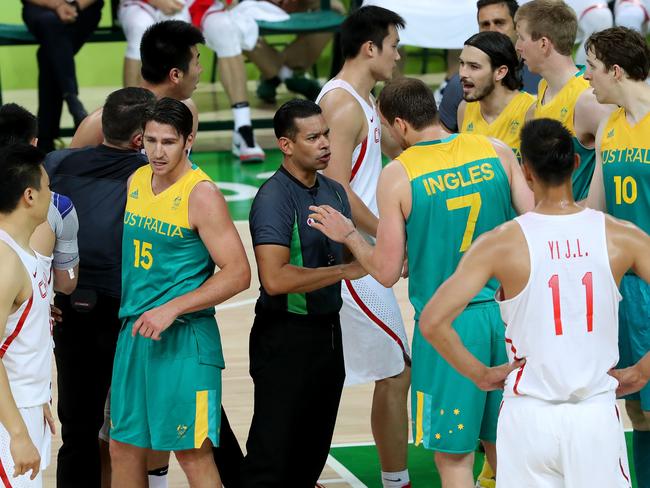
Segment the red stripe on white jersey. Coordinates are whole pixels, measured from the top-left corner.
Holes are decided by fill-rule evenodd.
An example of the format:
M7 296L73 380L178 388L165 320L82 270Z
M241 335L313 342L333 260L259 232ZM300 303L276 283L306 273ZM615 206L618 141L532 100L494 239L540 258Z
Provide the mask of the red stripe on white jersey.
M513 386L513 391L516 395L520 395L519 391L518 390L518 385L520 381L523 374L524 369L526 365L525 362L520 368L517 374L515 382Z
M389 326L379 319L367 306L362 300L354 289L350 280L344 280L345 283L351 295L355 302L368 317L393 339L400 347L404 355L407 355L404 345L402 341Z
M1 460L0 461L0 480L2 481L4 488L12 488L12 486L5 470Z
M361 166L362 163L365 157L368 141L367 135L362 142L359 154L353 166L351 171L350 182L353 180Z
M33 294L32 294L13 332L5 341L0 348L0 359L4 356L8 348L18 335L22 329L29 313L31 309L33 301Z

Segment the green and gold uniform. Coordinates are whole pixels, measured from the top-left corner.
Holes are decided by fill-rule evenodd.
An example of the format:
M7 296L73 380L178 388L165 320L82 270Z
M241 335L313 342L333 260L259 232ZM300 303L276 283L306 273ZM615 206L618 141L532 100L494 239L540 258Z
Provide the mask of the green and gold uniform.
M481 112L480 106L480 102L468 102L466 106L460 132L478 134L499 139L512 148L519 162L521 162L520 145L520 132L525 122L526 115L531 106L535 101L535 97L525 92L519 92L492 123L488 123L484 118Z
M602 133L601 147L603 179L607 212L615 217L633 222L645 232L650 234L650 113L632 127L626 117L625 108L620 108L612 113ZM620 289L623 299L619 308L619 340L620 360L617 367L626 367L636 363L650 348L650 286L632 272L628 272L621 281ZM628 398L641 401L643 410L650 411L650 386L646 386L641 392L629 396Z
M514 214L508 177L489 139L483 135L457 134L442 140L418 143L405 151L397 158L405 169L411 183L412 209L406 222L407 246L409 261L409 296L415 310L416 325L413 342L412 393L413 430L416 444L423 443L426 448L449 453L466 453L474 450L478 438L494 442L496 437L496 425L501 392L484 393L449 365L422 336L418 326L421 311L440 285L454 272L462 256L475 238L512 218ZM478 359L490 366L506 362L504 328L494 296L498 284L493 279L477 295L452 325L466 346Z
M153 173L148 164L136 171L129 186L124 222L122 262L122 293L120 313L123 323L116 350L111 393L111 437L115 440L140 447L158 450L179 450L199 448L208 437L216 447L219 437L221 394L221 370L224 366L221 344L213 307L179 316L157 341L131 334L132 325L145 312L167 303L173 299L197 289L214 273L215 265L200 237L189 223L189 197L194 187L201 181L210 181L209 177L194 165L179 180L155 196L151 184Z
M546 80L542 79L539 84L537 101L534 113L534 119L548 118L560 121L572 134L575 152L580 155L580 166L574 171L572 179L574 199L577 201L585 199L588 195L590 185L595 165L595 149L583 146L576 136L574 124L575 106L578 99L583 92L590 88L589 82L582 77L585 70L583 66L550 102L542 103L548 86Z

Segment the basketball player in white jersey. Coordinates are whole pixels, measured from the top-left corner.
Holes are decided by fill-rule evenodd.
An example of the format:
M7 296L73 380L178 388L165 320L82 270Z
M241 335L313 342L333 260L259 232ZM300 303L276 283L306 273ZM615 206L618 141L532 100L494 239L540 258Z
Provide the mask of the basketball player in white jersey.
M617 286L628 269L650 282L650 237L633 224L578 205L573 198L571 175L579 163L568 130L555 120L538 119L525 125L521 132L524 174L535 195L536 209L483 235L470 247L453 275L440 287L423 312L421 322L422 333L455 368L485 390L505 388L497 434L497 487L529 486L586 487L601 486L611 488L631 486L620 414L614 400L618 382L607 373L618 363L618 307L621 296ZM451 326L453 320L480 288L493 276L501 283L497 298L506 330L509 363L488 369L466 349Z
M50 319L51 279L51 259L34 252L29 246L30 237L37 226L46 220L51 196L48 177L42 165L44 154L34 146L19 144L0 150L0 261L2 269L0 276L0 479L5 487L23 488L42 487L42 476L39 472L49 464L50 437L54 430L54 423L49 405L50 399L52 344Z
M377 82L389 79L399 57L397 46L399 39L397 29L405 27L403 19L392 11L380 7L371 6L360 8L349 16L341 27L341 41L345 62L339 74L324 86L316 101L321 107L330 128L331 152L330 164L324 173L342 184L349 198L354 222L371 240L376 236L378 217L376 195L377 185L382 166L381 123L371 91ZM357 280L344 280L341 289L343 305L340 313L346 371L345 385L359 384L375 381L371 424L380 459L383 487L398 488L410 486L406 460L408 436L407 397L410 382L410 352L400 310L392 289L384 287L370 276Z
M626 27L640 32L645 35L647 31L648 21L650 18L650 0L616 0L614 4L614 13L616 25Z

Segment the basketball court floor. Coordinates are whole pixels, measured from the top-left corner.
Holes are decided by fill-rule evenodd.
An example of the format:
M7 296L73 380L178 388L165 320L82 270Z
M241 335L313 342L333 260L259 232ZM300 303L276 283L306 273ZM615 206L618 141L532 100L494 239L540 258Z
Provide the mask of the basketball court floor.
M229 152L230 133L199 133L192 155L193 162L199 165L219 185L227 200L231 214L245 246L253 272L253 280L249 289L217 307L216 317L221 331L226 367L223 376L223 403L235 434L244 448L253 409L253 386L248 371L248 337L254 316L254 306L259 286L248 224L248 213L257 189L281 164L281 155L278 149L269 149L265 163L241 165ZM373 384L344 388L331 451L320 481L327 488L362 487L380 488L379 466L370 428L370 412ZM435 470L432 453L410 445L409 468L414 488L436 488L440 486L439 478ZM213 86L202 85L193 98L197 101L201 119L228 119L231 113L220 89L216 93ZM408 300L407 280L401 280L394 286L410 339L413 329L413 310ZM14 90L4 92L5 101L17 102L35 113L37 108L35 90ZM89 110L101 105L107 94L118 87L82 89L81 97ZM45 488L55 488L56 454L61 443L60 432L53 439L52 464L45 474ZM180 488L188 485L177 463L172 458L169 481L170 488ZM255 132L264 148L275 148L275 140L270 129ZM252 117L272 117L274 107L255 104ZM439 83L441 75L425 75L425 81L432 85ZM479 471L483 456L477 453L475 469ZM64 113L62 125L71 125L68 114ZM309 442L309 427L305 425L305 442ZM289 98L289 94L281 93L279 103ZM54 403L56 408L56 381L54 381ZM251 100L255 100L251 83ZM628 433L628 446L632 443Z

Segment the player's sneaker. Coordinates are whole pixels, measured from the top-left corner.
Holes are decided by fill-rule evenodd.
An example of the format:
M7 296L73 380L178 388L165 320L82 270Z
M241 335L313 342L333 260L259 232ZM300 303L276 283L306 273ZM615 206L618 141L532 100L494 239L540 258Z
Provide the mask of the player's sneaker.
M302 95L314 102L321 90L321 84L316 80L308 77L304 76L293 76L284 80L284 82L288 90Z
M275 76L275 77L268 79L261 79L256 91L257 96L263 101L270 104L276 104L276 97L277 87L282 83L279 77Z
M261 147L256 142L253 133L252 126L248 125L240 127L237 131L233 131L232 146L232 151L234 155L238 157L240 161L244 163L253 162L262 162L265 158L265 154Z

